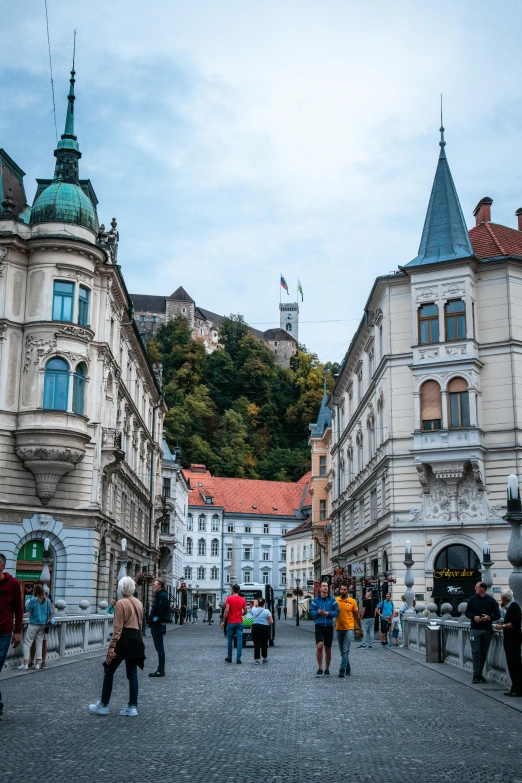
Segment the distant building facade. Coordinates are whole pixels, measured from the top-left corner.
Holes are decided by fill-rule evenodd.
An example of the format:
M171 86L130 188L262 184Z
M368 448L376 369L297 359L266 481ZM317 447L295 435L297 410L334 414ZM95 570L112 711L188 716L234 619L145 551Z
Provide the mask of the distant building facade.
M157 501L163 512L160 523L159 540L159 575L165 580L167 589L175 600L183 579L184 538L187 526L189 488L182 469L180 450L176 448L171 451L164 435L163 440L161 497Z
M284 537L286 542L287 562L287 579L288 583L287 600L288 613L290 617L295 617L299 606L301 615L303 608L308 611L310 602L307 596L314 596L314 545L312 537L312 518L309 517L300 524L286 533ZM293 594L298 588L301 595Z
M322 577L333 573L332 554L331 498L332 480L331 457L332 429L332 413L328 405L328 395L325 387L317 421L310 425L310 432L309 443L311 450L311 488L310 492L312 497L311 530L314 546L313 560L314 576L314 582L318 585Z

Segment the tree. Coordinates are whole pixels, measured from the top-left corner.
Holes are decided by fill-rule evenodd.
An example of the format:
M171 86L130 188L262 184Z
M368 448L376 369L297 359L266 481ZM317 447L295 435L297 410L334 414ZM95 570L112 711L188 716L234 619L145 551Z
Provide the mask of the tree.
M235 360L240 347L241 340L249 334L249 328L242 315L238 314L237 315L231 314L230 316L224 317L218 327L219 341L223 346L224 350Z

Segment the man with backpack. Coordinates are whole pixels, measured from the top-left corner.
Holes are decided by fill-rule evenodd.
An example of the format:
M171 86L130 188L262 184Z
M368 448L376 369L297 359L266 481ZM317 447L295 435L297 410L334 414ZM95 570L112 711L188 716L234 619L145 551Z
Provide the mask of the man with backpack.
M149 615L148 622L151 632L155 648L158 655L158 667L155 672L149 673L149 677L165 677L165 665L164 636L166 632L166 623L171 623L171 611L169 598L165 588L165 583L162 579L156 578L153 583L153 589L155 593L154 601Z
M380 619L381 647L386 647L390 646L388 637L391 630L391 623L394 610L394 605L391 599L391 594L387 592L385 599L380 602L377 607L377 613Z
M315 627L316 654L318 666L316 677L324 676L330 676L329 666L330 666L334 627L334 620L339 613L339 607L335 598L329 595L329 582L323 581L320 585L319 595L314 598L310 606L310 611L314 619ZM323 648L325 652L325 668L323 671Z

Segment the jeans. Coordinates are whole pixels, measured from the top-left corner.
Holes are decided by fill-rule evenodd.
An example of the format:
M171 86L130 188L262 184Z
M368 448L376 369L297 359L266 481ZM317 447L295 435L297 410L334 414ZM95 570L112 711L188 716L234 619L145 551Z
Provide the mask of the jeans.
M349 661L349 655L351 643L354 637L354 630L337 630L337 637L339 648L341 655L341 662L340 669L349 672L351 669Z
M151 632L155 648L158 655L158 667L157 671L163 673L165 672L165 657L163 633L161 631L161 625L162 624L158 623L151 626Z
M362 647L366 647L368 641L368 646L373 646L374 638L375 621L373 617L366 617L362 619L362 624L363 636Z
M243 623L227 623L227 656L230 660L232 656L233 636L236 635L237 641L237 660L241 659L242 650L243 628Z
M472 651L473 669L474 676L482 676L483 669L487 656L492 637L492 632L488 630L479 630L471 629L470 636L470 642Z
M1 672L7 656L11 642L12 634L2 634L0 637L0 672ZM2 703L1 692L0 693L0 704Z
M268 646L270 635L270 626L254 623L252 626L252 637L254 645L254 660L259 660L261 653L264 660L266 659L268 654Z
M103 683L101 699L102 705L107 706L110 701L112 691L114 674L121 663L124 659L117 654L105 672ZM126 659L126 672L129 683L129 706L133 706L137 707L138 695L138 685L137 664Z

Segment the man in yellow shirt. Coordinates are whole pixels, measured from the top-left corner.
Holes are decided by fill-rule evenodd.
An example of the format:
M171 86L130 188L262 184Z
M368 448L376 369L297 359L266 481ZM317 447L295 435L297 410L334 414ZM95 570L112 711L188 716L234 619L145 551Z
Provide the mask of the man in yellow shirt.
M349 655L351 643L354 637L355 625L355 621L360 626L361 622L356 601L348 595L348 586L344 584L340 586L340 595L336 598L339 608L339 613L335 619L338 643L341 654L341 664L338 677L343 678L347 675L351 675L351 669L349 661Z

